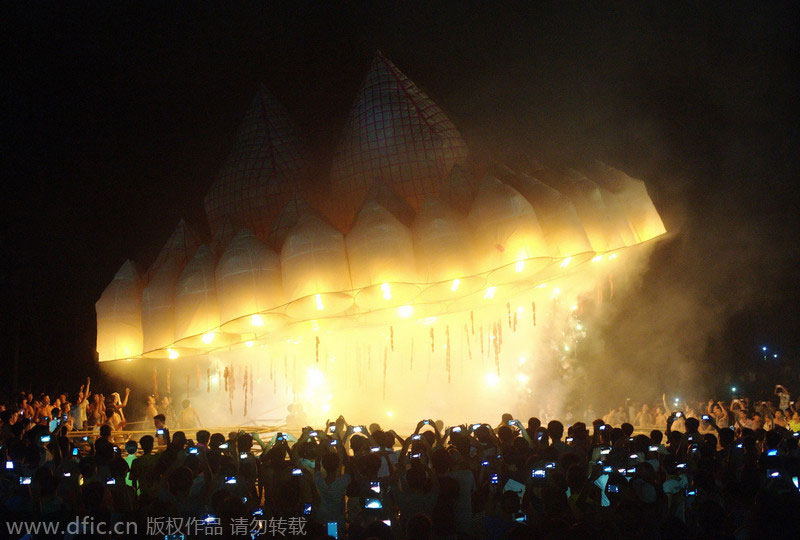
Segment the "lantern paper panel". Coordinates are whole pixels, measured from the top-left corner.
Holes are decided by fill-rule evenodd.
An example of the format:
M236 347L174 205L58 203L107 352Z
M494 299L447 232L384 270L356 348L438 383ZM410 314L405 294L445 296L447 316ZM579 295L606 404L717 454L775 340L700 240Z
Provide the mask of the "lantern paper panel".
M143 354L143 345L141 307L142 281L132 261L128 260L123 264L96 303L97 323L97 350L100 361L134 357Z

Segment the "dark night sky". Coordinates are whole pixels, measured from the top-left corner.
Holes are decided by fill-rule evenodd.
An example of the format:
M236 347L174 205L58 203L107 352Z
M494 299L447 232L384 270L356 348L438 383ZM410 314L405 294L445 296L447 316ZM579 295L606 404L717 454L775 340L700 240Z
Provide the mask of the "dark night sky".
M374 51L380 49L446 109L476 154L514 162L522 158L571 165L599 157L645 180L669 230L678 232L657 251L629 310L669 309L676 293L692 308L665 323L664 333L707 323L699 354L721 363L766 341L792 357L798 350L798 178L798 11L792 2L741 4L703 2L621 3L601 8L575 4L519 2L304 2L288 2L152 3L5 3L1 19L4 51L2 151L5 175L1 234L3 303L0 357L6 366L13 355L16 334L20 336L21 382L61 361L73 379L93 369L94 303L126 257L148 265L182 215L204 229L201 200L230 144L231 135L260 82L264 82L298 120L320 177Z

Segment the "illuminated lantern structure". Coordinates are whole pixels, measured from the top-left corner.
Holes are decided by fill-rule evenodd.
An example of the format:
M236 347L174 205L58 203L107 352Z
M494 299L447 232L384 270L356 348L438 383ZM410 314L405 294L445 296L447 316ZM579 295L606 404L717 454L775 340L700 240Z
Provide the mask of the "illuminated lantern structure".
M182 220L144 277L140 279L131 261L124 264L97 302L97 349L101 362L144 357L197 363L212 390L211 373L237 373L236 364L246 365L247 382L238 377L236 386L273 381L271 394L284 403L303 400L313 404L315 416L356 406L356 398L384 404L394 415L416 415L414 400L400 398L417 385L437 384L442 402L427 404L445 414L475 405L472 397L504 387L529 388L535 383L535 359L565 333L563 323L542 325L542 319L569 321L579 316L583 297L599 298L621 258L634 258L640 246L667 232L643 182L602 163L578 169L515 171L497 164L485 166L472 160L460 133L440 108L382 54L378 54L363 82L332 160L329 178L309 179L296 132L285 109L262 87L246 113L229 155L204 200L211 235L202 241Z
M96 303L97 323L97 351L101 358L127 358L139 356L143 353L142 320L142 307L141 302L142 282L133 262L128 260L121 267Z

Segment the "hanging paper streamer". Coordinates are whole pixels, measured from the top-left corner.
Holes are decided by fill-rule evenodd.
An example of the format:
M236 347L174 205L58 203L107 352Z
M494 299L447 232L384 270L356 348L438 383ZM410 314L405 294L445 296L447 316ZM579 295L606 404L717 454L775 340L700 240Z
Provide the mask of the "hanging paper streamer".
M200 385L201 374L199 365L196 365L196 387L199 391Z
M481 324L480 331L480 339L481 353L482 359L484 356L484 334L483 327Z
M516 312L514 312L513 317L513 332L516 332L517 328L518 320L518 316Z
M474 324L474 312L472 311L470 311L470 318L471 332L473 336L475 335Z
M491 341L494 341L494 362L497 369L497 375L500 376L500 329L503 326L499 323L495 322L493 331L494 335L494 339Z
M433 354L434 350L434 328L430 328L430 339L431 351Z
M158 381L157 370L155 367L153 370L153 379L154 389L153 394L156 399L158 398Z
M320 341L319 336L315 336L315 349L316 363L320 362L319 361L319 353Z
M390 346L392 351L394 351L394 335L393 326L390 326Z
M507 306L506 304L507 309L508 327L511 328L512 326L512 318L510 302L507 302Z
M465 323L464 327L465 337L467 345L468 353L468 357L470 361L472 360L472 356L470 339L469 330L467 324Z
M167 395L171 395L171 368L168 368L167 373L166 389L166 393Z
M532 316L534 328L536 325L536 306L535 302L532 302Z
M613 280L611 274L608 275L609 291L609 300L613 299L614 295L614 285Z
M387 366L388 348L384 345L383 368L383 400L387 399L386 398L386 382Z
M229 377L230 379L228 387L229 391L228 393L229 397L229 410L231 415L233 414L232 409L232 404L235 391L235 374L233 365L231 364L229 371Z
M244 405L243 412L244 416L247 416L247 397L248 379L249 371L247 365L245 368L243 385L244 397Z
M210 368L207 368L207 393L210 393Z
M450 343L450 339L449 324L446 327L446 355L445 353L446 359L446 367L448 379L448 384L451 383L451 358Z
M249 391L250 403L252 407L253 397L253 388L254 378L252 364L250 367L249 389Z
M503 340L502 334L503 330L503 327L501 321L497 320L497 336L498 346L500 350L502 348Z

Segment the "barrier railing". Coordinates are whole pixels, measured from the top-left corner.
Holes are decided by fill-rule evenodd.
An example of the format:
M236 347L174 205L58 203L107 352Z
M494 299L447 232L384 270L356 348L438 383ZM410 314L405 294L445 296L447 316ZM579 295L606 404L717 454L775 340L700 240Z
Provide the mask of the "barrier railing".
M245 426L220 426L184 428L168 428L171 438L178 431L183 431L188 439L194 439L197 431L205 430L211 433L222 433L227 439L230 433L258 433L260 438L265 442L277 432L286 432L285 425L267 425ZM156 428L132 430L128 429L111 431L111 439L117 446L122 447L129 440L138 440L142 436L147 435L156 436ZM99 430L94 429L90 430L77 430L68 432L67 437L74 442L91 442L100 437ZM254 445L253 450L257 453L261 451L258 445Z

